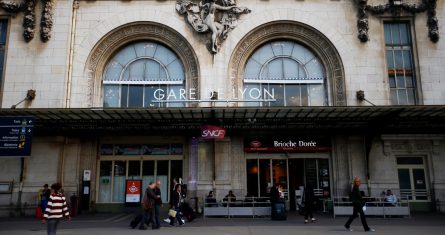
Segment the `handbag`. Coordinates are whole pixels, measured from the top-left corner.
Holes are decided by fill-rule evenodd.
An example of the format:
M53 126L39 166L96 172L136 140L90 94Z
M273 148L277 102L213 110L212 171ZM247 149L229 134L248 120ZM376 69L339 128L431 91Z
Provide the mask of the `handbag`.
M175 218L177 213L174 209L169 209L168 215L171 217Z
M145 210L151 209L155 206L152 204L154 204L152 200L148 200L150 199L148 197L146 193L143 198L142 208Z

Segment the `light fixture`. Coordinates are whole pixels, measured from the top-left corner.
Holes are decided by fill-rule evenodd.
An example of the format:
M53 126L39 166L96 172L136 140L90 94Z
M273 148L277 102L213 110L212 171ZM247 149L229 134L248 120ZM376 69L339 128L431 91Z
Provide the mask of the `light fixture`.
M365 94L363 90L360 90L356 92L356 96L357 100L361 101L365 101L372 105L373 106L377 106L365 98Z
M15 109L17 105L21 104L22 102L26 101L30 102L30 101L34 100L34 99L36 95L36 90L28 90L25 98L16 104L11 106L11 109Z

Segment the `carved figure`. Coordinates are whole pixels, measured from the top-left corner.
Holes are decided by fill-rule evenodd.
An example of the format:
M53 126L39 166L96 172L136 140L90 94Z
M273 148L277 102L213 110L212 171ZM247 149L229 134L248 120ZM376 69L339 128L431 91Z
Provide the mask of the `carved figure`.
M193 27L196 32L201 33L211 32L211 36L209 50L213 53L217 53L221 44L227 37L228 32L236 26L237 20L241 14L252 12L247 7L237 7L235 0L207 0L198 4L196 4L188 0L178 0L176 4L176 9L178 13L185 16L189 24Z
M402 11L405 11L414 14L426 11L428 17L427 24L429 31L428 35L429 35L431 41L435 43L439 40L439 32L438 21L436 15L437 0L421 0L419 4L413 4L403 3L402 1L388 0L387 4L373 6L368 4L368 0L355 0L358 8L358 17L357 24L359 33L358 37L361 42L367 42L369 39L368 31L369 27L368 25L367 12L369 12L375 15L382 15L387 13L391 13L395 17L400 17Z

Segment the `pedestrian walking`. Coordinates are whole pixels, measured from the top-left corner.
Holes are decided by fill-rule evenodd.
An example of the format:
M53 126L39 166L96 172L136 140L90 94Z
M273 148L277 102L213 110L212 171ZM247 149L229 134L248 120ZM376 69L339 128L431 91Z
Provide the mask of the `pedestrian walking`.
M67 207L66 199L61 190L62 187L60 183L55 183L51 185L52 192L50 196L43 216L42 223L47 224L47 235L56 235L57 227L60 220L65 217L69 220L71 220L70 214Z
M51 191L49 188L48 184L44 184L43 189L39 190L38 197L39 197L40 213L42 214L37 216L43 216L44 211L45 212L49 199L50 195L51 195Z
M357 177L355 177L353 181L353 187L350 195L353 207L353 212L344 226L347 230L352 231L353 231L351 227L350 226L353 220L360 214L360 218L364 229L367 232L374 232L375 230L369 227L366 221L365 215L363 209L364 205L365 207L365 202L363 198L359 189L359 188L361 184L361 179Z
M160 212L160 208L163 207L163 204L161 196L161 181L157 179L156 184L154 190L154 194L156 195L155 204L155 209L154 228L156 229L160 228L160 215L159 217Z
M150 183L145 192L142 205L143 209L144 209L143 218L140 223L139 228L140 230L144 230L146 229L145 224L150 224L152 225L152 229L158 229L155 225L154 223L155 211L154 207L155 203L156 195L154 194L155 184L154 182L150 182Z
M183 225L185 223L182 221L181 208L181 198L182 200L181 193L181 186L180 184L176 184L175 188L175 192L173 193L172 200L172 206L169 211L169 215L170 223L168 223L172 226L174 226L175 222L175 220L177 220L179 225Z
M304 223L308 223L308 219L309 217L311 218L311 222L315 222L316 220L313 216L313 212L312 214L314 203L316 202L315 199L314 191L311 185L307 185L304 191L303 201L304 201L305 214L305 218Z

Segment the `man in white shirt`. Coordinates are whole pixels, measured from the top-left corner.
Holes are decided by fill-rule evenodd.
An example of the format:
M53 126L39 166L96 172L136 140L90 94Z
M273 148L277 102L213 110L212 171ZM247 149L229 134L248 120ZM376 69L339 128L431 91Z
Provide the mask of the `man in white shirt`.
M396 206L397 201L397 197L393 194L391 190L388 189L386 193L386 195L384 201L390 203L391 206Z

